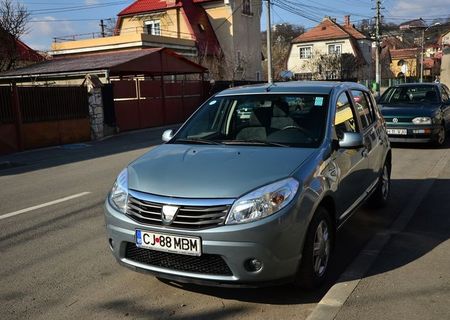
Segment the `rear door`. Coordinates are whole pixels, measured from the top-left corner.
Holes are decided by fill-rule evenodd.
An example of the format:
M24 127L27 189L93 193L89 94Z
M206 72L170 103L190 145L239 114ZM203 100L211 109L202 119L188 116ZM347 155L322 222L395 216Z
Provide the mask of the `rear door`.
M361 131L364 137L364 145L365 145L369 171L368 172L368 187L372 187L377 183L382 165L384 154L384 149L383 142L380 138L380 132L382 123L375 112L375 106L368 92L361 90L353 89L351 92L356 110L361 122Z

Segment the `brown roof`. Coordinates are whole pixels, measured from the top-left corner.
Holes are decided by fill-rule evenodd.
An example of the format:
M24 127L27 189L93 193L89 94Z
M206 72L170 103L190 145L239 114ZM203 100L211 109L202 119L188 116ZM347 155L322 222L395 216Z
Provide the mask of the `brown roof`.
M27 77L50 74L63 74L80 72L84 72L88 73L94 71L109 70L110 74L122 75L133 75L137 74L160 75L162 71L166 74L177 74L204 73L207 69L168 49L162 48L148 48L150 49L129 50L97 53L83 54L72 56L56 58L26 67L11 71L0 73L0 78L19 77Z
M409 48L410 46L410 44L405 42L394 36L390 36L390 37L383 38L382 42L381 43L381 47L387 47L392 50L393 49L402 49Z
M390 50L391 55L392 59L400 59L415 58L418 56L419 52L419 48L408 48L404 49Z
M365 39L367 39L367 37L359 31L352 25L342 25L341 28L342 28L353 37L358 40Z
M365 36L350 24L341 26L332 20L328 17L325 17L320 24L297 37L291 43L300 43L316 41L327 40L341 39L350 38L354 38L358 40L367 38Z

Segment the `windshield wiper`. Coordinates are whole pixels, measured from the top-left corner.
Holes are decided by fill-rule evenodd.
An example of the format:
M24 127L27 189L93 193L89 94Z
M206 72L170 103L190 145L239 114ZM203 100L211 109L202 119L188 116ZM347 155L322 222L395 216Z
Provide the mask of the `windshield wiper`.
M286 147L290 147L290 146L285 144L263 140L253 139L249 139L251 140L234 140L222 141L223 144L231 144L250 145L260 145L269 146Z
M189 143L194 144L202 144L215 145L219 145L222 143L216 141L204 139L198 138L194 139L186 138L177 138L179 139L175 139L173 142Z

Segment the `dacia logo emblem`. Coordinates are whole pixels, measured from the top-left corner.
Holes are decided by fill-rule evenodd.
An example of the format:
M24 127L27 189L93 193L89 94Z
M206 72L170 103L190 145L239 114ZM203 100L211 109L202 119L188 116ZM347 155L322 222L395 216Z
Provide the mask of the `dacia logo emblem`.
M178 214L179 207L175 206L165 205L162 208L162 214L161 212L162 218L162 220L163 224L168 225L170 225L173 221L175 219L177 212Z
M398 123L398 118L393 118L393 123Z

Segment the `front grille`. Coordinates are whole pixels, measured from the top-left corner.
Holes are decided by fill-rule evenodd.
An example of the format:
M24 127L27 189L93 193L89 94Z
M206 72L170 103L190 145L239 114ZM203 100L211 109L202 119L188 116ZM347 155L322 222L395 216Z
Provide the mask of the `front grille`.
M385 121L388 123L398 124L405 123L412 124L412 119L413 121L414 117L406 117L388 116L384 116ZM398 122L394 123L393 120L395 118L397 118Z
M148 249L139 248L133 243L128 242L126 248L125 257L130 260L138 262L147 265L161 267L174 270L204 274L230 276L233 274L221 256L217 255L211 255L205 254L201 256L192 256L170 253L161 252Z
M218 205L216 206L179 206L179 211L170 225L172 227L187 229L200 229L212 227L223 224L230 206L228 205ZM163 204L144 200L131 196L129 196L127 212L132 218L144 224L161 226L163 224L161 215Z

